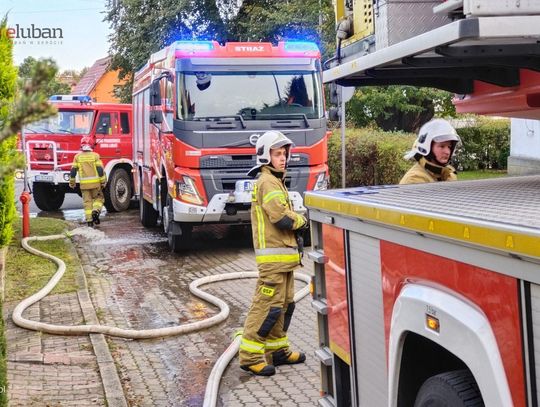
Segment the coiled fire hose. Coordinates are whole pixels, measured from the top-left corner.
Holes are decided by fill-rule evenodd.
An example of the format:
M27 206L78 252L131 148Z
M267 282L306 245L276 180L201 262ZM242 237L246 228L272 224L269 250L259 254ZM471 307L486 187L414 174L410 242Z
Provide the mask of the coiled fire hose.
M57 271L45 286L36 293L20 302L13 311L12 316L13 322L20 327L52 334L69 335L76 335L97 333L129 339L148 339L185 334L204 329L220 323L228 317L230 310L228 305L220 299L200 289L200 286L215 282L246 278L258 278L258 272L238 272L214 275L202 277L191 282L189 288L192 294L216 306L220 309L219 313L207 319L176 326L160 328L137 330L125 329L102 325L56 325L25 319L22 315L25 310L48 295L60 280L65 272L66 268L64 261L54 256L31 247L28 242L33 241L42 241L69 238L68 234L58 234L56 235L27 237L21 240L22 247L30 253L46 258L57 264ZM205 392L204 407L211 407L216 406L220 379L228 364L238 352L240 337L238 333L234 340L217 362L210 375ZM297 292L294 298L296 303L309 293L310 276L300 273L295 273L295 279L305 282L306 286Z

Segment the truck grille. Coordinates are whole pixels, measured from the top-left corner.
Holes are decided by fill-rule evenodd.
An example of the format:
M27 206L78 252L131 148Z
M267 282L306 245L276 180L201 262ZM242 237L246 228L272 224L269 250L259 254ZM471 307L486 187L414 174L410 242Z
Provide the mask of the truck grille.
M200 157L200 167L203 169L226 168L244 168L247 170L256 165L256 160L254 155L221 155L217 156L211 155ZM305 154L300 154L294 153L289 163L289 167L308 166L309 162L308 156Z

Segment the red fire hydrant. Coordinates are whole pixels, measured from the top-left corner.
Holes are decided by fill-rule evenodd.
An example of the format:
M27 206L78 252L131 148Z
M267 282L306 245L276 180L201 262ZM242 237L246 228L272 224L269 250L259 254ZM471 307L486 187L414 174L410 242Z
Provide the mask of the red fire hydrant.
M30 193L27 191L23 191L21 194L19 199L22 204L22 238L29 237L30 233L30 214L29 207L31 199Z

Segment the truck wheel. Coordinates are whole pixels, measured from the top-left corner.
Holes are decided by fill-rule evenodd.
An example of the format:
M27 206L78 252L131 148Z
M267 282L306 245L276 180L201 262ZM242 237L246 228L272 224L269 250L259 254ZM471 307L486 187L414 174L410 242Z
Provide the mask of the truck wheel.
M142 180L140 181L139 196L139 204L140 220L142 225L146 227L155 227L157 223L158 217L158 213L153 207L151 203L144 199L143 193L143 189Z
M456 407L483 407L484 403L477 384L470 370L460 370L447 372L433 376L426 380L421 387L417 395L415 402L414 407L429 407L433 406Z
M119 212L128 210L132 194L132 186L130 177L125 169L119 168L112 172L110 178L104 191L105 199L105 206L108 212Z
M41 183L33 183L33 195L35 202L39 209L43 211L56 211L62 206L65 197L65 193L60 187L53 184Z
M172 199L169 194L167 197L167 208L168 214L169 224L167 228L167 235L169 247L172 252L178 253L189 249L191 243L192 235L192 225L186 224L180 224L176 223L174 226L172 225L174 217L173 212L172 205ZM178 226L180 226L181 232L181 235L172 233L178 230Z

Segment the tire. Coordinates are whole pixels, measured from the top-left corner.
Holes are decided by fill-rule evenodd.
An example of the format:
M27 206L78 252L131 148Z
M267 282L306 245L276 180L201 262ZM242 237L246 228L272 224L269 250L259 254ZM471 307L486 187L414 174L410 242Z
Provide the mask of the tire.
M141 180L139 184L139 206L140 220L142 225L146 227L156 227L159 213L153 208L152 204L145 200L143 194L143 185Z
M180 224L181 235L173 234L173 231L178 228L178 222L175 229L171 224L167 228L167 235L168 243L169 247L172 252L177 253L182 252L190 248L191 244L192 234L192 225L186 224ZM174 219L173 218L172 199L169 194L167 197L167 203L168 219ZM174 221L169 220L169 223L173 223Z
M60 187L53 184L43 183L33 183L33 196L37 207L43 211L55 211L59 210L62 205L64 201L65 196L65 192Z
M129 207L132 194L132 185L130 177L125 169L119 168L112 172L104 191L105 201L105 206L108 212L119 212L127 210Z
M484 403L477 384L473 376L469 370L458 370L443 373L431 377L424 382L419 391L415 400L414 407L484 407Z

